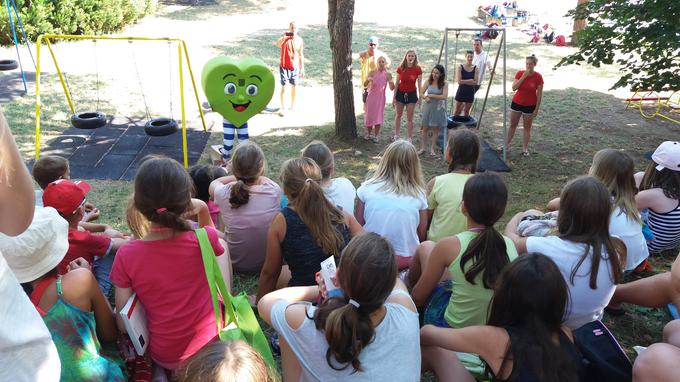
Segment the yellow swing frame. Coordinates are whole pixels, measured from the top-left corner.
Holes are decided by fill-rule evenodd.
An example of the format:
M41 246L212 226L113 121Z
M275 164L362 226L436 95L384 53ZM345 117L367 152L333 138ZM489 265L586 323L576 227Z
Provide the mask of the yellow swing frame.
M36 106L35 119L35 159L38 160L40 155L40 125L41 107L40 90L41 68L41 47L43 43L47 46L53 61L71 112L75 115L75 111L71 95L65 81L64 76L58 64L51 42L52 39L75 40L111 40L134 41L156 41L177 42L179 78L181 113L182 145L184 166L188 168L188 155L186 129L186 118L184 94L183 57L184 56L194 92L197 106L200 114L203 130L207 132L204 115L202 110L186 44L184 40L176 38L158 37L134 37L112 36L78 35L69 35L43 34L38 37L36 45L36 73L35 86L36 90L35 95Z

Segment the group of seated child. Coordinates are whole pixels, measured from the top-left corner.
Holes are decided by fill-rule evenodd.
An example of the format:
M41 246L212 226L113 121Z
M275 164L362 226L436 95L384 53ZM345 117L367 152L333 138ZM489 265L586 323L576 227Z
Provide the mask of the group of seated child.
M589 173L566 183L559 197L548 204L549 213L531 210L514 215L502 233L494 226L505 215L509 190L500 175L475 171L480 152L479 137L465 128L450 135L446 150L448 172L425 182L417 150L409 141L397 140L386 148L376 166L357 189L347 178L334 178L335 166L332 151L321 141L310 142L297 157L282 163L278 183L265 176L265 153L252 141L236 147L228 168L200 165L187 170L178 162L164 157L149 157L139 168L125 214L131 236L90 221L106 214L85 200L90 187L86 182L70 180L67 160L54 156L42 157L33 167L34 178L42 190L31 226L20 237L0 237L0 249L6 257L22 257L21 267L13 269L51 333L62 363L61 380L125 380L119 359L99 343L112 342L123 329L107 300L115 286L115 306L120 311L134 292L146 311L150 342L147 353L155 368L154 378L187 381L245 380L276 381L279 376L248 344L216 342L218 328L195 227L204 227L227 286L231 286L233 273L259 275L254 301L260 317L275 329L280 346L283 380L420 380L422 371L431 370L439 380L471 381L478 377L494 380L583 381L581 357L571 332L602 317L604 310L623 315L622 302L657 307L680 302L680 259L671 271L622 285L624 272L648 269L647 257L680 246L680 142L662 142L645 172L635 175L633 159L623 151L606 149L596 152ZM635 380L662 380L680 360L677 322L668 325L665 344L653 345L634 367ZM333 256L339 268L331 286L319 274L321 262Z

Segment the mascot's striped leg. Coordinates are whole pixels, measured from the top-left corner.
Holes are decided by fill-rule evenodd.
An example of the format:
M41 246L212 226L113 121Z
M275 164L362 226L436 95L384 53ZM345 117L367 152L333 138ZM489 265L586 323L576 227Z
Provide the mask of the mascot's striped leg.
M239 144L248 142L249 138L248 129L248 125L246 121L241 127L237 127L229 122L228 120L224 119L223 122L223 143L222 156L225 161L229 160L234 146L234 141L235 135L238 139Z

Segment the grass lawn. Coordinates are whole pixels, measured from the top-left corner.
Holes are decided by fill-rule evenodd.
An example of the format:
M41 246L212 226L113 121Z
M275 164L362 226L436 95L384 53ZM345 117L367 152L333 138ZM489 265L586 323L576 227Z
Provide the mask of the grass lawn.
M678 137L680 126L661 119L646 120L635 110L626 110L621 99L591 84L606 80L610 85L618 75L615 68L588 68L574 67L553 71L552 67L566 51L540 45L525 44L521 36L508 41L508 80L518 70L523 68L523 57L534 51L540 58L538 69L547 81L543 102L532 133L531 158L520 157L520 130L507 160L513 172L502 174L510 189L510 199L505 216L498 227L502 228L514 213L530 208L544 208L547 202L558 195L565 182L576 176L587 173L593 154L604 147L625 150L635 161L637 170L642 170L647 163L643 153L654 149L660 142ZM345 142L335 138L333 124L313 125L293 128L273 126L268 132L253 138L263 149L267 158L267 176L277 180L280 165L284 160L298 155L300 149L313 139L324 140L336 155L336 176L345 176L358 186L378 160L392 133L394 124L394 111L389 105L386 109L382 143L377 145L360 139L353 142ZM390 28L373 24L357 23L354 30L353 45L355 53L363 49L367 37L372 34L381 35L383 47L393 60L393 70L407 48L417 46L424 72L429 73L439 51L441 33L438 29L418 28ZM648 345L661 339L661 328L671 319L665 309L650 309L627 306L629 314L620 318L605 317L605 321L631 355L633 345ZM329 40L325 24L306 25L301 33L305 39L307 58L307 79L303 82L300 93L313 87L323 87L332 92ZM92 181L93 189L88 198L103 211L101 220L126 231L123 211L126 199L132 188L130 183L118 181ZM17 98L2 106L23 153L31 159L33 149L34 107L33 98ZM47 75L43 83L43 138L56 135L67 125L69 114L54 75ZM272 38L282 31L272 29L258 31L245 39L207 47L234 56L258 55L273 65L279 57L271 48ZM502 96L498 95L497 85L488 102L480 135L494 147L502 141ZM174 20L192 20L213 15L219 11L219 4L207 2L204 6L161 12L159 16ZM226 2L246 12L258 12L281 6L278 1L263 2L243 0ZM446 172L446 165L442 160L422 157L422 166L427 179ZM236 275L235 290L253 293L258 279ZM651 259L657 273L667 271L676 254L671 253ZM303 114L305 110L322 109L332 118L333 104L323 105L298 105L297 113ZM69 78L71 87L93 81L89 77ZM94 100L94 89L81 90L80 98ZM214 132L209 143L220 143L222 132ZM358 116L358 128L363 129L363 116ZM112 112L108 105L105 101L102 110ZM354 67L355 79L358 75L358 62ZM201 161L208 162L207 150ZM501 84L498 76L493 84ZM467 41L462 49L469 49Z

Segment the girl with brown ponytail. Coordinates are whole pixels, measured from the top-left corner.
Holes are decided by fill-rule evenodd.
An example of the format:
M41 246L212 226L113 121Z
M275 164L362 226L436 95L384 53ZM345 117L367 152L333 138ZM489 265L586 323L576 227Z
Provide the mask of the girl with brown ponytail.
M258 284L257 299L274 290L286 286L301 286L316 285L315 274L320 270L320 263L331 255L338 257L350 238L364 231L353 216L340 210L328 200L321 185L322 173L318 165L311 158L288 159L282 166L281 177L285 193L289 200L288 206L276 214L269 228L267 239L267 253Z
M259 146L251 142L237 146L233 153L231 161L232 175L219 178L213 181L209 188L209 193L214 199L219 208L224 229L234 270L243 273L257 273L261 270L266 254L266 240L268 228L280 208L281 188L272 180L264 176L265 162L264 154Z
M111 271L110 280L116 286L115 295L116 308L120 311L134 292L147 313L150 342L148 351L153 361L164 368L172 370L216 337L217 329L210 291L206 278L198 239L183 216L191 204L193 185L190 176L179 162L165 157L152 157L142 162L134 181L134 194L132 204L137 218L146 220L146 231L141 239L131 241L121 247L117 253ZM207 235L227 285L231 285L231 268L226 244L219 239L217 231L212 226L205 226Z
M283 343L282 352L283 380L300 381L360 380L365 381L379 380L420 381L419 323L416 309L403 284L397 277L397 261L392 245L385 239L374 233L365 233L354 238L343 251L337 274L337 280L344 296L327 299L318 309L309 303L315 299L319 292L319 286L286 288L268 294L261 299L258 305L259 315L274 327Z

